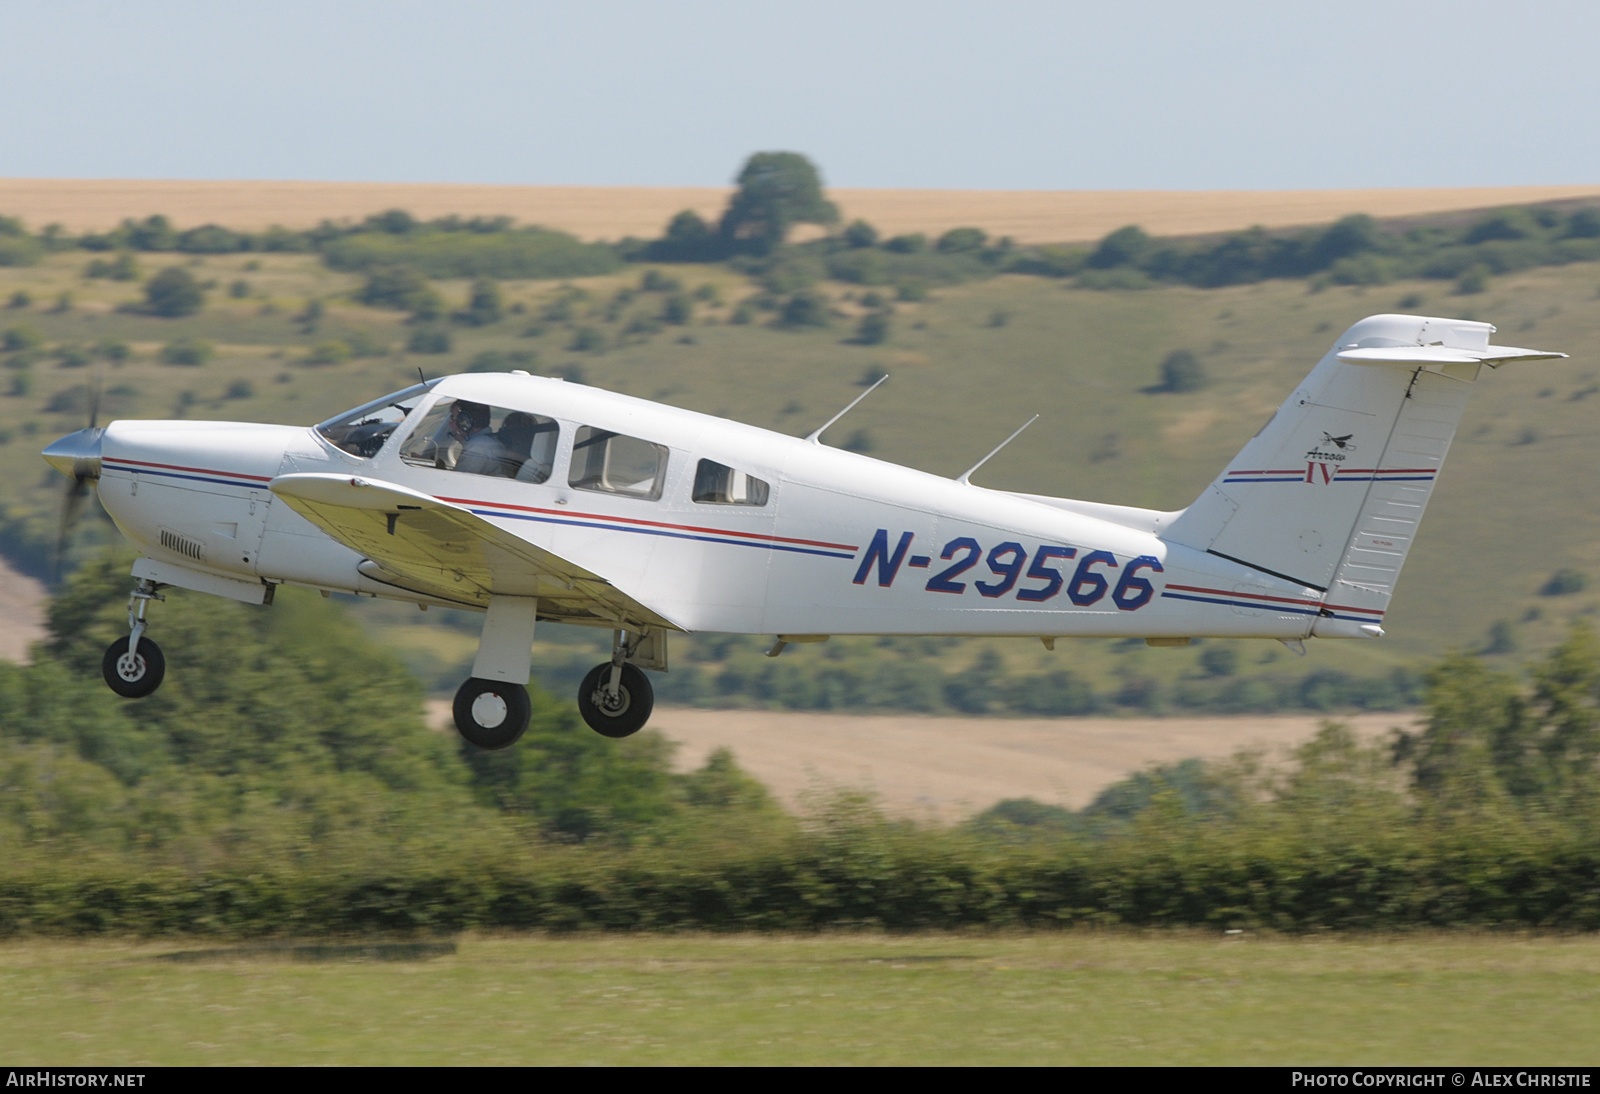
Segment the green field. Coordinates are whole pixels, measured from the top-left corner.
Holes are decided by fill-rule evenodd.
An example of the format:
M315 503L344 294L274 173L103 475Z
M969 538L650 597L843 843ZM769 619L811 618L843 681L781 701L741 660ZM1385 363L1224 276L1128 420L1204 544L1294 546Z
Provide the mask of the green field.
M1136 934L1083 931L1040 935L917 935L466 938L454 953L420 960L362 961L323 952L320 960L150 944L11 943L0 948L0 1043L15 1065L391 1064L918 1064L1594 1065L1600 1061L1600 939L1514 935L1286 938L1176 933Z
M0 499L38 544L51 538L62 483L36 456L45 441L79 426L95 366L67 367L56 350L117 338L132 346L132 360L105 370L105 416L184 417L311 423L416 378L461 369L483 352L532 353L531 371L579 374L589 383L797 434L813 428L856 393L864 374L884 368L895 378L829 435L834 444L855 437L872 455L943 474L957 474L1037 410L1044 418L982 470L982 485L1168 508L1186 505L1288 393L1341 330L1366 314L1398 309L1485 319L1500 325L1502 342L1568 351L1573 360L1507 368L1480 381L1380 642L1318 643L1297 672L1320 666L1366 675L1422 664L1449 647L1481 648L1490 625L1504 620L1512 645L1496 663L1513 663L1555 644L1570 617L1600 613L1600 517L1586 461L1600 369L1593 345L1600 318L1600 268L1585 262L1494 277L1484 293L1458 297L1436 280L1312 291L1306 281L1272 281L1243 287L1102 292L1071 288L1048 278L1009 275L938 289L924 302L896 304L889 339L879 346L850 344L864 289L825 282L835 313L832 329L778 330L760 310L751 324L730 322L738 304L759 287L723 266L663 267L688 290L711 286L687 325L642 323L661 312L665 294L636 292L640 268L572 283L586 293L562 319L542 316L571 285L529 281L502 282L508 315L489 326L454 325L450 354L407 354L404 316L354 303L361 276L330 271L314 255L139 256L144 276L179 262L215 285L199 315L168 320L115 310L139 297L139 283L84 278L84 252L51 254L38 266L0 269L0 302L22 289L33 302L0 311L0 328L25 323L46 340L33 363L0 375ZM1130 670L1169 681L1195 672L1197 650L1126 651L1105 643L1078 643L1051 657L1032 644L1007 644L1002 653L1013 672L1067 666L1096 681ZM373 621L426 676L447 675L472 652L470 637L414 632L430 618L380 607ZM1150 394L1162 357L1177 347L1196 352L1213 382L1192 394ZM162 364L160 347L184 336L210 339L218 355L200 368ZM386 351L332 365L307 364L311 346L365 338ZM1558 598L1537 595L1553 571L1566 567L1591 575L1587 590ZM948 673L971 664L983 644L966 642L928 651ZM1246 666L1285 656L1272 642L1243 645ZM467 282L435 282L451 309L465 304ZM295 318L313 297L327 305L314 330ZM585 327L599 332L598 350L571 349ZM28 375L27 393L6 395L6 383ZM796 660L829 656L826 647L786 654Z

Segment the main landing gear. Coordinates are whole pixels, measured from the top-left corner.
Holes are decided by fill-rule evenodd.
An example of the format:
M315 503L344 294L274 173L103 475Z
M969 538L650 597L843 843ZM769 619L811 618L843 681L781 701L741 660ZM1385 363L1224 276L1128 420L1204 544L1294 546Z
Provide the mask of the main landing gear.
M645 635L636 635L633 644L627 643L625 631L614 631L612 659L596 666L585 676L578 690L578 708L586 724L603 736L614 739L626 738L643 728L653 709L653 687L644 672L629 661L645 640Z
M458 690L453 703L454 721L462 737L476 747L487 750L504 749L515 743L527 729L531 714L531 704L526 687L521 684L470 677Z
M645 672L628 660L644 646L645 636L636 635L630 644L624 631L614 632L612 660L596 666L584 677L578 692L578 708L585 722L598 733L613 740L628 737L644 727L653 709L653 688ZM526 688L519 683L474 675L459 688L453 703L454 722L463 738L480 749L497 750L512 746L526 731L532 709Z
M108 686L117 694L126 698L140 698L151 694L161 685L165 670L164 656L155 642L144 635L146 628L145 614L150 601L164 599L157 592L159 586L151 580L140 578L130 598L129 609L130 636L113 642L106 650L102 662L102 674Z

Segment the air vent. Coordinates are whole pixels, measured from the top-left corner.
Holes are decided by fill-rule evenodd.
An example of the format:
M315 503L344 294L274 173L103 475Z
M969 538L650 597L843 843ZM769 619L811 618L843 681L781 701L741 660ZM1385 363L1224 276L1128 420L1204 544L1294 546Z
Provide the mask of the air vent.
M201 543L184 536L165 529L160 529L160 543L164 548L196 560L203 559L203 547Z

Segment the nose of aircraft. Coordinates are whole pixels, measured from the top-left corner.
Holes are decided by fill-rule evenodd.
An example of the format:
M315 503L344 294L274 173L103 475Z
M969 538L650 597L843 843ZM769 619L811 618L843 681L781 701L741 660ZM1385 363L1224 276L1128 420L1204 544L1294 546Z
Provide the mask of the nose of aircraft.
M101 448L105 427L92 427L79 430L59 438L44 449L42 455L49 464L69 478L78 479L98 479L101 472Z

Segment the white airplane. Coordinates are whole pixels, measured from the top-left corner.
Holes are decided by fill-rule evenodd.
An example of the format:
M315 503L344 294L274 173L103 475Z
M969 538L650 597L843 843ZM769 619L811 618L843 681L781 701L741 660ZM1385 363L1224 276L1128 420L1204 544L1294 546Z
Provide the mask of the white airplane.
M452 708L459 732L479 748L506 748L525 731L536 620L610 628L614 652L582 681L577 700L587 724L608 737L626 737L646 724L654 697L645 669L665 671L671 631L775 634L771 653L838 634L1014 636L1136 636L1154 645L1184 645L1193 637L1374 639L1480 367L1566 355L1489 345L1490 324L1383 314L1354 324L1194 503L1176 513L986 489L961 476L952 480L820 445L819 436L851 407L804 439L528 373L459 375L417 384L311 427L192 421L121 421L64 436L43 451L46 461L80 482L97 478L101 504L143 556L134 564L129 635L106 650L103 676L120 696L148 696L162 681L165 660L146 632L148 603L167 585L268 605L280 583L487 612L477 656Z

